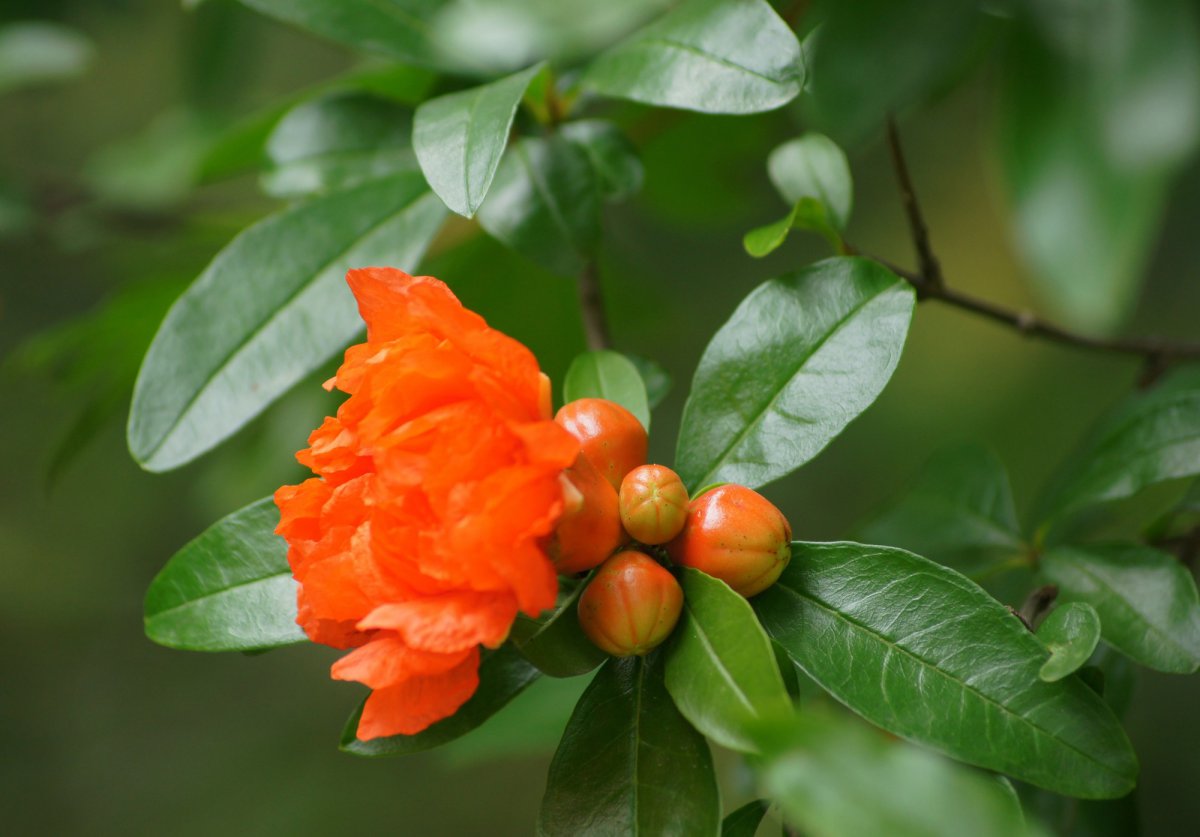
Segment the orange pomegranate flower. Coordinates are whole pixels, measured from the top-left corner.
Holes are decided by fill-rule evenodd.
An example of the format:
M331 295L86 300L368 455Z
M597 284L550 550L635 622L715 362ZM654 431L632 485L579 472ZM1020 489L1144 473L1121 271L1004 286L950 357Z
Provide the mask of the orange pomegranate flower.
M288 560L299 584L298 621L312 641L353 650L331 667L334 679L359 681L372 689L358 727L359 739L418 732L455 712L477 689L480 646L495 648L504 641L519 610L533 616L555 604L557 574L541 544L560 518L563 501L559 473L577 458L578 442L550 419L548 384L531 352L465 308L443 282L389 268L350 270L347 279L367 326L367 342L350 347L335 378L326 384L350 395L337 411L309 436L309 447L296 456L318 476L274 493L282 517L276 531L289 543Z

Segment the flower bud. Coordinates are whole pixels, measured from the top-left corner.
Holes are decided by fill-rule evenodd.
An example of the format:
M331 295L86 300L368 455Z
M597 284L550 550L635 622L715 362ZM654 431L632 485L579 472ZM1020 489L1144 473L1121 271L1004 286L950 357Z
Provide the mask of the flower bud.
M557 413L554 419L581 443L581 451L612 486L614 491L619 490L623 478L630 470L646 461L648 445L648 435L641 423L632 413L614 402L598 398L584 398L565 404Z
M740 485L725 484L708 491L691 501L683 531L666 547L673 562L700 570L727 583L735 591L747 598L764 590L777 580L790 559L791 527L782 513L759 493Z
M586 457L580 455L572 466L561 473L560 480L563 488L564 508L556 529L547 544L547 550L558 572L562 574L572 574L588 570L598 565L615 552L626 539L620 520L617 494Z
M672 574L645 553L628 550L614 555L601 566L579 599L578 610L581 627L592 642L607 653L620 657L646 654L669 636L679 618L683 603L683 592Z
M663 465L640 465L627 473L621 484L619 495L620 516L625 529L635 540L648 545L663 544L675 537L682 530L688 511L688 493L679 476L672 470Z

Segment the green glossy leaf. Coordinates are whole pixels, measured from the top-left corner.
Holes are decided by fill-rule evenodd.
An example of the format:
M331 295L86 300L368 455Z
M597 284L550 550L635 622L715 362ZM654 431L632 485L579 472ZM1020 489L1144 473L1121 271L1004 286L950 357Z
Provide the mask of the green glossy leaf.
M63 81L79 76L86 70L92 59L93 47L89 40L74 29L46 21L26 21L0 26L0 94L32 85Z
M487 199L478 212L479 223L492 236L510 248L554 273L566 276L576 275L596 245L599 234L599 194L594 171L586 155L578 146L559 137L524 139L514 145L502 160Z
M814 198L805 197L799 200L788 215L776 222L752 230L743 237L743 245L748 254L756 258L765 257L780 247L786 240L791 229L801 229L811 231L825 238L835 252L840 254L845 252L845 246L838 231L829 221L824 205Z
M263 175L264 190L275 196L290 197L344 188L398 172L415 170L416 161L409 139L412 119L408 108L377 97L351 92L339 92L304 102L289 111L277 124L266 143L266 153L273 167Z
M430 186L450 209L463 216L472 217L481 205L491 185L507 143L516 111L532 78L544 68L543 63L488 84L435 98L424 103L416 110L412 142L422 170Z
M551 677L572 677L592 671L607 659L607 655L593 644L583 632L579 623L577 607L579 597L586 586L586 582L581 582L564 597L556 609L536 619L519 614L512 628L511 638L514 646L525 658Z
M626 355L636 366L645 386L649 406L651 410L657 408L669 393L673 385L672 379L668 372L656 361L635 355Z
M690 0L597 58L584 76L584 84L603 94L650 104L713 113L747 114L775 109L794 99L801 91L803 76L799 44L793 32L765 0Z
M850 543L795 544L792 560L778 583L755 598L753 605L767 631L813 679L854 711L889 731L960 759L1058 792L1086 798L1109 798L1129 792L1137 774L1137 760L1119 723L1099 697L1075 677L1048 684L1037 677L1046 655L1044 646L1004 607L960 574L903 550Z
M399 735L362 741L355 736L362 709L361 705L350 717L342 733L340 750L361 756L374 757L412 754L433 748L459 738L477 728L500 710L540 676L540 672L508 644L493 652L486 654L480 664L478 688L469 700L452 715L414 735Z
M777 221L754 229L746 233L743 239L743 247L750 256L757 258L763 258L778 249L786 240L793 226L795 214L795 208L785 216Z
M924 465L911 486L893 505L860 529L861 540L897 546L943 563L964 564L1021 552L1024 548L1007 474L1003 464L989 448L971 444L940 450Z
M245 5L262 13L351 48L422 66L440 67L447 64L430 39L431 23L443 4L441 0L301 0L239 0Z
M580 147L587 155L595 171L601 193L605 200L616 202L626 199L640 190L644 176L644 170L635 148L629 140L614 123L603 120L581 120L566 123L560 126L559 132L564 138Z
M754 800L744 805L725 817L721 827L721 837L755 837L757 831L768 810L768 804L762 800Z
M1083 602L1067 602L1056 607L1037 628L1036 634L1049 648L1051 655L1038 673L1042 680L1057 681L1075 672L1090 659L1100 639L1101 633L1101 624L1099 616L1091 606Z
M1093 545L1057 547L1043 555L1039 566L1046 580L1059 586L1061 601L1087 602L1100 616L1103 636L1112 646L1141 664L1157 670L1176 673L1193 673L1200 667L1200 603L1195 582L1189 571L1172 556L1149 547L1132 544Z
M1182 369L1149 391L1132 395L1099 422L1059 475L1041 504L1041 521L1054 520L1083 507L1101 502L1128 497L1149 486L1167 480L1200 474L1200 368Z
M680 712L701 732L718 744L735 750L750 751L757 749L748 731L757 722L790 714L792 706L776 663L772 646L746 599L720 581L692 568L683 568L681 578L685 598L682 619L672 635L666 654L666 686Z
M853 184L848 161L843 151L829 137L816 133L809 133L776 147L768 157L768 171L771 181L787 203L794 204L806 198L814 199L827 210L829 220L837 229L844 229L849 220L853 202Z
M676 452L676 469L690 488L724 480L756 487L783 476L814 457L880 394L898 363L913 310L914 294L909 286L877 263L859 258L840 257L822 261L796 273L768 281L751 293L712 339L702 356L685 409Z
M832 835L887 835L891 837L958 837L962 835L1008 837L1030 833L1016 799L991 779L901 741L890 740L845 716L816 710L796 715L790 723L768 727L760 738L767 755L757 767L761 785L771 799L778 802L786 820L809 834Z
M720 826L720 801L710 753L704 738L679 714L662 683L662 667L657 653L648 658L612 659L602 667L576 706L550 768L537 831L542 835L618 834L647 836L668 834L716 836Z
M651 418L646 389L636 365L621 353L609 350L597 350L578 355L572 362L565 376L563 385L564 401L568 403L581 398L603 398L620 404L636 416L649 432Z
M156 643L175 648L199 651L241 651L270 648L305 641L305 635L297 624L297 586L287 562L287 543L273 532L280 516L270 496L223 518L175 554L152 582L144 600L145 634Z
M339 350L361 330L362 323L343 277L349 267L384 264L413 270L444 217L444 210L418 173L406 173L378 180L285 210L250 227L231 242L170 309L146 355L137 380L128 426L128 442L134 458L147 470L164 471L182 465L217 445Z

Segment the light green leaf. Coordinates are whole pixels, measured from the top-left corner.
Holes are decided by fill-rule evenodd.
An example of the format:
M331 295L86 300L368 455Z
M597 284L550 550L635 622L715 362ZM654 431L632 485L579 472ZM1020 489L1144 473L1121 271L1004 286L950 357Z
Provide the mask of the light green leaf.
M838 230L844 229L850 218L853 201L853 184L848 161L843 151L829 137L816 133L809 133L776 147L768 157L768 171L771 181L787 203L795 204L806 198L814 199L827 210L828 218Z
M350 717L342 733L340 750L361 756L372 757L404 755L428 750L459 738L475 729L506 706L511 700L539 677L541 673L508 644L495 651L485 654L481 662L479 672L479 686L470 699L451 716L435 723L423 731L414 735L398 735L362 741L357 738L356 733L362 710L361 705Z
M568 403L581 398L603 398L621 405L631 412L649 432L651 418L646 389L636 365L622 354L608 349L583 353L575 358L568 369L563 384L564 402Z
M746 233L743 239L743 247L749 255L756 258L763 258L778 249L786 240L793 226L795 215L795 208L786 215L777 221L754 229Z
M710 342L701 359L684 412L676 454L677 470L690 488L722 480L757 487L785 475L814 457L880 394L898 363L915 300L911 287L875 262L859 258L839 257L819 262L797 273L766 282L748 296Z
M416 111L412 142L422 170L431 187L451 210L466 217L472 217L481 205L494 178L507 142L516 111L533 77L544 69L543 63L488 84L432 99L422 104Z
M771 799L778 802L786 820L807 833L825 835L886 835L890 837L985 837L1010 837L1043 832L1027 828L1019 803L995 781L904 742L890 740L842 715L815 710L798 715L790 722L767 727L760 738L768 756L757 766L761 785Z
M666 687L680 712L701 732L720 745L736 750L753 751L757 748L749 732L756 722L791 714L791 705L770 643L747 600L720 581L692 568L683 568L681 578L685 598L683 617L672 635L666 654Z
M183 465L220 443L340 349L363 328L344 278L347 268L383 264L413 270L444 217L444 210L418 173L405 173L378 180L287 209L250 227L231 242L172 307L149 348L138 377L128 425L128 442L133 456L146 470L163 471Z
M704 738L678 713L662 682L662 665L656 653L647 658L612 659L602 667L578 703L551 764L539 820L539 835L619 834L646 837L668 834L717 836L720 826L720 805L711 756Z
M174 648L198 651L244 651L270 648L305 641L305 635L297 624L297 587L287 561L287 543L273 532L280 516L270 496L224 517L176 553L152 582L146 595L144 611L146 636L158 643Z
M690 0L595 59L582 82L602 94L651 104L712 113L748 114L775 109L794 99L801 91L803 76L799 44L793 32L765 0Z
M768 804L762 800L754 800L744 805L724 818L721 828L721 837L755 837L757 831L768 810Z
M1057 681L1073 673L1088 662L1100 639L1101 633L1100 618L1091 606L1083 602L1067 602L1056 607L1037 628L1036 634L1049 648L1051 655L1038 673L1042 680Z
M560 137L522 139L504 156L487 199L478 212L478 221L486 231L505 245L556 274L573 277L582 269L585 258L591 254L599 238L599 193L595 174L586 154L576 145Z
M750 231L743 237L743 245L748 254L756 258L762 258L773 252L784 243L792 229L801 229L811 231L825 238L835 253L845 253L845 246L838 231L829 221L824 205L814 198L806 197L799 200L788 215L778 221Z
M1189 571L1172 556L1149 547L1132 544L1061 546L1043 555L1039 566L1046 580L1059 586L1061 602L1086 602L1099 614L1102 636L1115 648L1140 663L1156 670L1177 673L1192 673L1200 669L1200 603L1195 582Z
M1123 729L1103 701L1077 677L1049 683L1037 676L1046 656L1045 647L1004 607L960 574L900 549L849 543L795 544L791 561L778 583L755 598L753 605L767 631L815 681L856 712L889 731L962 760L1061 793L1084 798L1110 798L1126 794L1134 785L1138 764Z
M72 28L44 21L27 21L0 26L0 94L32 85L63 81L79 76L86 70L92 59L93 47L88 39Z
M520 613L513 626L511 637L514 647L528 660L544 673L557 678L572 677L592 671L607 659L607 655L593 644L583 632L579 622L577 606L579 597L586 586L585 581L577 584L561 601L556 609L535 620Z
M343 188L388 175L416 169L416 159L410 146L411 114L408 108L374 96L351 92L339 92L304 102L289 111L276 125L266 143L266 152L272 166L263 176L264 188L269 194L280 197L291 197Z
M602 120L582 120L564 123L559 129L560 135L580 147L587 155L595 171L601 193L606 201L617 202L627 198L640 190L644 175L643 166L633 145L613 122Z

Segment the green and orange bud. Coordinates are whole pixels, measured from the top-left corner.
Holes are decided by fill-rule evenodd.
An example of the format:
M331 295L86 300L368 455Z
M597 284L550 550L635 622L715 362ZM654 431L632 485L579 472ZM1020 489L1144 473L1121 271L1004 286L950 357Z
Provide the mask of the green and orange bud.
M547 544L547 550L558 572L562 574L573 574L591 569L599 565L627 540L620 521L617 493L585 456L581 454L573 465L561 472L560 481L563 489L564 507L557 526Z
M791 527L784 515L762 495L744 486L725 484L708 491L691 501L683 531L665 547L674 563L695 568L724 581L735 591L748 598L764 590L777 580L790 559Z
M595 645L607 653L619 657L644 655L664 641L674 629L681 613L683 602L682 589L670 572L645 553L627 549L611 557L600 567L579 599L578 614L583 631Z
M640 421L625 408L614 402L598 398L584 398L566 404L556 413L555 420L581 443L581 451L612 486L614 491L618 490L625 475L631 470L646 461L648 446L648 435Z
M620 516L625 529L634 540L649 545L664 544L679 534L684 525L688 511L688 493L679 476L673 470L661 465L650 464L639 466L628 472L621 483L619 494Z

